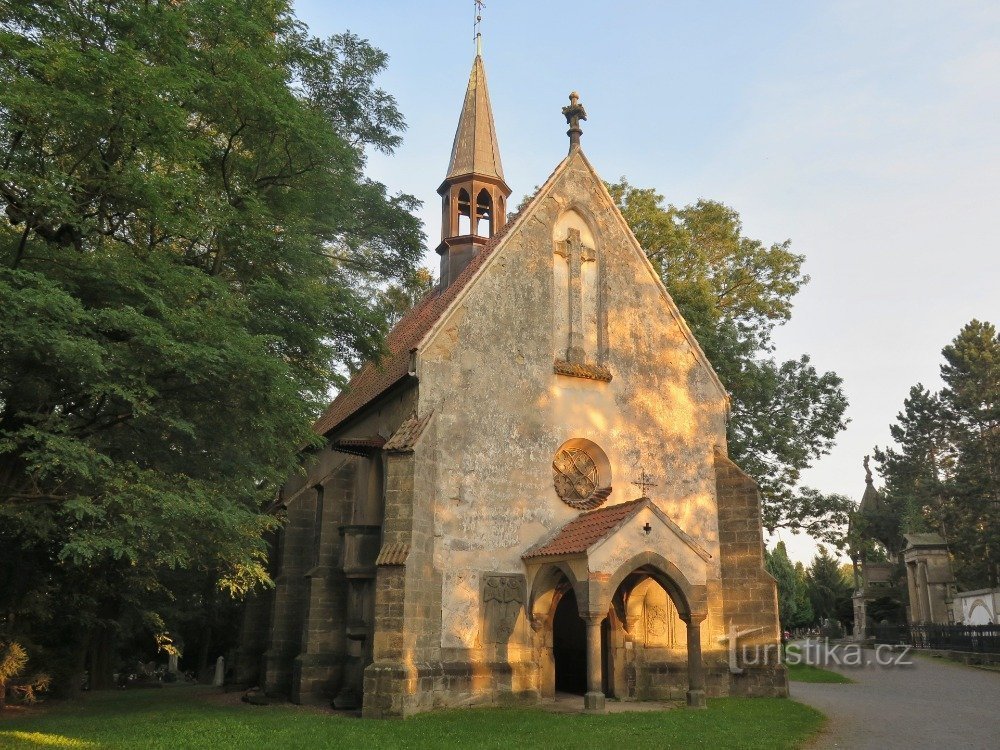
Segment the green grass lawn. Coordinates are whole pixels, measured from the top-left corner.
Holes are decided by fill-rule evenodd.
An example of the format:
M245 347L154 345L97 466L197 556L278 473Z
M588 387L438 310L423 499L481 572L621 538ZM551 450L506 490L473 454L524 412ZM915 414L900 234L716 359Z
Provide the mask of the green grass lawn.
M790 663L789 656L801 658L798 646L788 646L786 650L786 659L785 664L790 681L814 683L826 683L849 684L854 682L852 680L836 672L804 663Z
M846 684L854 682L846 677L836 672L804 663L798 664L786 664L789 681L816 683L835 683Z
M180 687L157 690L94 693L74 702L49 707L29 715L0 718L0 748L161 748L168 750L195 748L354 748L581 748L606 747L644 748L796 748L817 731L824 720L819 711L787 699L712 699L706 711L679 709L662 712L640 712L603 715L561 714L532 709L470 709L435 712L403 720L376 721L347 718L287 705L260 707L218 701L218 690L195 687Z

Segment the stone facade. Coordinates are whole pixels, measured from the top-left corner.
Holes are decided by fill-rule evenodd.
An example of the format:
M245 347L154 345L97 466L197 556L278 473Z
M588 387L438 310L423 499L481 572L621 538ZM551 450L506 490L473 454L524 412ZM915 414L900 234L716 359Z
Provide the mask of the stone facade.
M438 707L480 704L532 704L553 697L556 689L580 692L588 709L600 710L607 695L623 699L685 698L693 706L704 705L705 695L788 695L784 669L773 662L779 641L775 584L764 570L758 488L726 456L727 394L582 150L574 146L524 210L486 240L459 238L473 250L393 331L385 364L361 371L318 424L328 443L285 488L279 501L288 518L275 547L275 591L249 608L240 674L250 676L256 663L264 690L299 701L326 700L372 717L400 716ZM447 226L454 224L449 186L472 178L452 172L442 188ZM456 242L443 242L442 263L449 264ZM479 58L469 87L486 81ZM466 106L482 106L483 97L466 95ZM494 203L510 194L500 179Z
M952 604L953 616L953 622L966 625L994 625L1000 623L1000 588L993 588L962 592L955 595Z
M907 609L908 621L912 624L947 624L952 622L952 602L955 592L955 579L952 572L950 556L945 540L939 535L931 533L911 533L903 535L907 545L903 551L903 560L906 567L909 605Z

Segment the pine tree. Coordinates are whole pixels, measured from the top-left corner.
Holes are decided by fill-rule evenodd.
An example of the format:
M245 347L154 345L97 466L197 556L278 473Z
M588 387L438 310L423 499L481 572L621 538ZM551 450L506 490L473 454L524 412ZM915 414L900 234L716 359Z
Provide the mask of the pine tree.
M944 417L956 458L948 487L947 498L940 510L940 522L956 558L956 575L971 587L995 585L1000 582L1000 337L992 324L973 320L963 328L957 337L941 351L946 361L940 368L945 386L941 393Z
M821 546L807 573L806 579L809 599L816 619L821 622L828 620L842 620L845 612L845 602L849 604L851 597L850 587L842 572L840 563L830 555L825 547Z
M798 608L797 585L795 570L787 554L787 550L783 541L779 541L772 550L765 551L765 567L775 579L777 587L779 610L779 618L783 631L795 627L800 618Z
M950 547L959 584L968 589L995 585L1000 577L1000 398L1000 339L993 324L972 320L942 352L945 361L940 370L945 387L936 394L919 385L914 386L890 430L896 445L874 451L885 483L887 505L900 534L910 531L933 531L943 535Z

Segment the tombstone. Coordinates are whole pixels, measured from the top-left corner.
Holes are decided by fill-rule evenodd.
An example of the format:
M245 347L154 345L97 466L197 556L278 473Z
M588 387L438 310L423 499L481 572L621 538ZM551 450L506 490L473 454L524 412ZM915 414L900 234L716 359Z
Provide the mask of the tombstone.
M216 662L214 677L212 684L213 686L220 687L223 685L224 681L225 661L223 656L219 656Z

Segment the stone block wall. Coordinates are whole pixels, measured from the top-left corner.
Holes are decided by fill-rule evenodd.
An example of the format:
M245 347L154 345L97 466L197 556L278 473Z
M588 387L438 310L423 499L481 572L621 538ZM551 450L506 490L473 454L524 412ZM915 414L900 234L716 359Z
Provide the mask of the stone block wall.
M783 665L774 663L780 646L780 637L776 583L764 567L759 491L754 481L729 459L722 450L717 448L715 458L719 524L721 573L724 623L728 633L746 633L737 638L738 663L744 670L743 674L731 674L729 694L750 696L765 695L788 696L787 674ZM752 655L768 653L770 664L743 666L743 648L749 649Z
M316 493L305 489L287 504L287 524L279 531L277 551L278 573L275 577L269 644L265 657L264 689L269 695L290 696L292 692L294 659L301 651L302 623L308 600L308 580L304 575L312 564L313 548L313 524L315 515Z
M363 716L381 718L404 715L405 698L416 689L416 677L412 659L406 660L406 623L405 619L407 567L411 551L413 511L413 452L387 453L385 460L385 497L382 546L376 565L373 648L373 662L364 669Z
M264 670L264 654L267 649L270 629L270 616L273 605L273 589L251 593L244 601L236 665L236 683L249 687L260 685Z
M296 703L330 702L340 684L346 647L344 635L347 591L347 583L340 565L343 541L339 529L350 517L357 461L346 457L344 462L322 482L322 508L314 517L319 523L318 533L314 525L312 564L305 574L306 599L302 626L301 649L294 663L290 698Z

